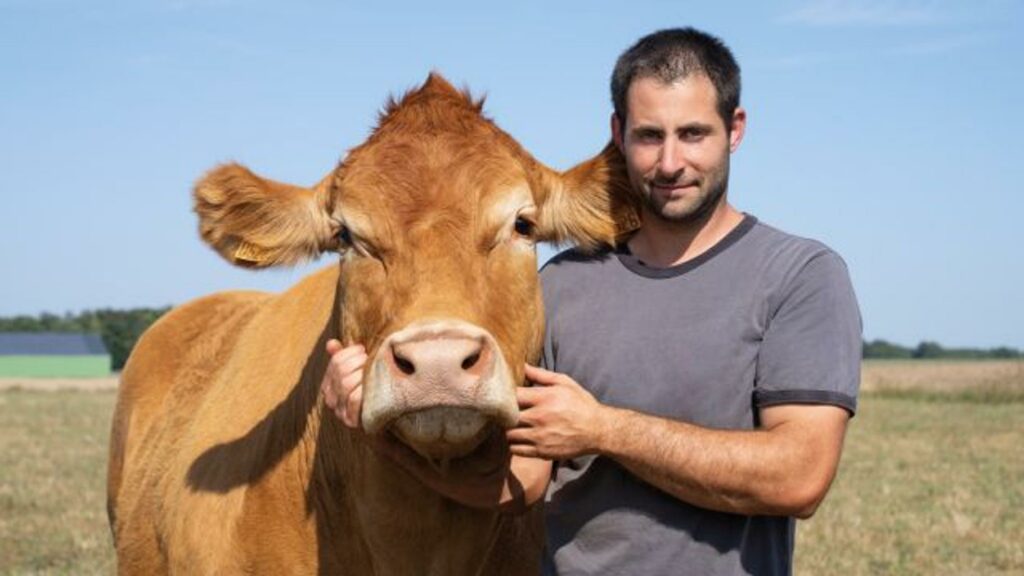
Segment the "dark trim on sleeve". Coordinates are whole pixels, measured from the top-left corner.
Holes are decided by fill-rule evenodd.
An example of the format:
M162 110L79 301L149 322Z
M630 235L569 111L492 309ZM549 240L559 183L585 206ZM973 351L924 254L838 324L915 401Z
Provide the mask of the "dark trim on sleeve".
M856 412L856 398L846 394L832 391L795 389L793 390L755 390L753 400L755 407L761 408L771 406L787 404L823 404L839 406L847 410L852 418Z

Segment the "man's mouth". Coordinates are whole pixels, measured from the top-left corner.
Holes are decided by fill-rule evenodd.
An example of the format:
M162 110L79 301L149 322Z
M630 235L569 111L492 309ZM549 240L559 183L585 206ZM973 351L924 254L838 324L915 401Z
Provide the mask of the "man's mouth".
M670 192L681 191L688 188L695 188L698 186L698 182L686 182L678 183L674 182L668 183L664 183L652 182L651 188L659 191Z

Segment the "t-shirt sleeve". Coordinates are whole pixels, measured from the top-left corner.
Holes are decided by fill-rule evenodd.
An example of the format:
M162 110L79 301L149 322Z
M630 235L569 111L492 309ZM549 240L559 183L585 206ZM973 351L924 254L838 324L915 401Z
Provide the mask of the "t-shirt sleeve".
M838 254L824 249L809 259L790 281L766 327L758 358L754 405L759 408L784 404L830 404L845 408L852 416L855 412L859 387L862 346L862 326L859 310L846 266Z

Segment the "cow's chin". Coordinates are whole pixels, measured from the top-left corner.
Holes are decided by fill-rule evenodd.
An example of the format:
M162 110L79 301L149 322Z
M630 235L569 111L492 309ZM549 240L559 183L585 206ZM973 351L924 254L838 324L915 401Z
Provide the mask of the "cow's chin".
M472 408L440 406L407 413L396 419L390 428L395 436L423 457L432 460L450 460L464 457L476 450L487 437L497 429L486 415Z
M400 446L409 458L420 458L427 466L419 467L420 473L433 474L449 480L470 476L476 478L492 476L507 466L509 455L503 427L490 417L468 408L456 407L437 407L409 413L399 417L386 429L385 436Z

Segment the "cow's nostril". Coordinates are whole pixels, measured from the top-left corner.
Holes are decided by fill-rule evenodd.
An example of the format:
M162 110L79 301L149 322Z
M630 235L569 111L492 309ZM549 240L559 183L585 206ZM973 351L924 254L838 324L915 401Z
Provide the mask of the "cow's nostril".
M414 364L410 361L402 357L395 353L394 356L394 360L396 365L404 374L409 375L413 375L415 372L415 368Z
M464 359L461 365L463 370L469 370L479 362L482 353L477 352Z

